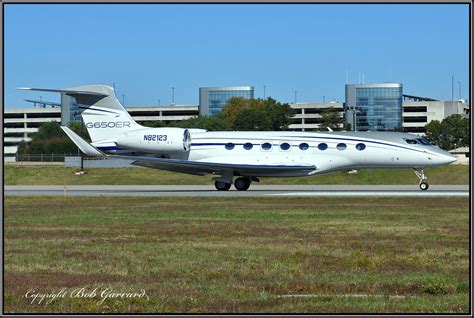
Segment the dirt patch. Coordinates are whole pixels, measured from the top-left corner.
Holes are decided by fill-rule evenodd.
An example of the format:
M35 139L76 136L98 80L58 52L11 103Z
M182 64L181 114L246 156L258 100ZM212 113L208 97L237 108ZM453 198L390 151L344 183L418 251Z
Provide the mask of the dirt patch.
M4 251L5 254L3 255L7 255L11 253L14 254L30 254L34 253L34 250L32 249L24 248L20 248L18 249L9 249Z
M117 275L93 273L87 274L75 274L64 272L37 271L33 272L5 272L4 277L4 290L13 293L17 293L22 296L30 289L38 290L42 290L45 292L54 291L58 288L81 287L88 285L101 284L112 282L126 281L128 278Z
M120 258L115 258L109 255L105 255L101 253L95 252L89 252L69 251L64 251L61 253L63 258L75 258L80 259L81 262L83 262L95 260L103 260L109 262L112 260L117 260Z
M16 230L11 228L9 231L4 234L4 239L54 239L63 238L86 237L90 237L91 233L90 231L70 230L49 230L45 231L37 230Z

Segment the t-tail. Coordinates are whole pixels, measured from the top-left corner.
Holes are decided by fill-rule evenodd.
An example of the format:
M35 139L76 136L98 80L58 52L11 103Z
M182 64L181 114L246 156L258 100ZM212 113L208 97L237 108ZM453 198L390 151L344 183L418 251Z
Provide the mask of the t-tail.
M65 89L20 88L19 89L52 92L57 92L69 96L74 97L87 130L91 138L93 145L103 149L112 148L115 146L117 136L125 132L141 128L143 127L137 124L116 98L114 90L111 86L100 84L95 85L87 85L72 87Z

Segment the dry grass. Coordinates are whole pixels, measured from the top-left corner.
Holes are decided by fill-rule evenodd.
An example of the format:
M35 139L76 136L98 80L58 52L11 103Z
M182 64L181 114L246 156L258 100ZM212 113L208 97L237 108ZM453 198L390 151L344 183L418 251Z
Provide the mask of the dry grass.
M469 309L469 224L468 198L417 198L416 202L402 198L211 198L151 198L117 197L83 198L7 197L5 201L5 285L4 308L7 313L41 312L46 313L124 313L128 312L207 313L348 313L467 313ZM118 291L134 291L145 289L149 299L108 300L99 305L98 299L70 298L58 299L49 304L32 304L24 296L28 289L44 292L58 292L62 287L70 291L80 287L91 289L108 287ZM319 297L284 298L290 294L311 294ZM361 294L369 297L340 297ZM406 296L398 299L389 295Z

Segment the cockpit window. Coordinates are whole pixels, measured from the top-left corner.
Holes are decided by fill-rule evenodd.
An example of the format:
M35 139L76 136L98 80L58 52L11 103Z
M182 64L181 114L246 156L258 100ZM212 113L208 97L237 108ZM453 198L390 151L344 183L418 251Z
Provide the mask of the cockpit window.
M420 144L430 146L431 144L430 142L423 138L418 138L416 139Z
M417 140L415 139L405 139L406 143L409 144L418 144Z

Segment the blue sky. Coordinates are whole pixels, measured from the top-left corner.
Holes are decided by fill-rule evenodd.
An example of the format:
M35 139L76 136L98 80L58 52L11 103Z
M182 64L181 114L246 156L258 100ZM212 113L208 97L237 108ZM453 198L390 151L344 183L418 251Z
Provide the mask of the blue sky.
M168 105L171 101L171 87L175 87L175 103L180 104L198 104L198 87L211 86L254 85L256 97L263 97L263 86L266 85L266 95L283 102L293 102L294 91L298 91L298 102L332 100L344 101L344 85L348 73L349 83L359 83L359 73L364 74L365 83L382 82L391 81L404 83L404 93L443 99L451 99L451 74L461 83L462 97L467 99L469 74L469 9L467 5L19 5L7 4L4 8L5 107L25 107L32 106L23 99L42 96L43 100L59 101L59 97L53 94L18 91L16 87L35 87L58 88L86 84L115 82L117 95L121 101L124 93L126 106L158 105ZM459 94L456 82L455 97Z

